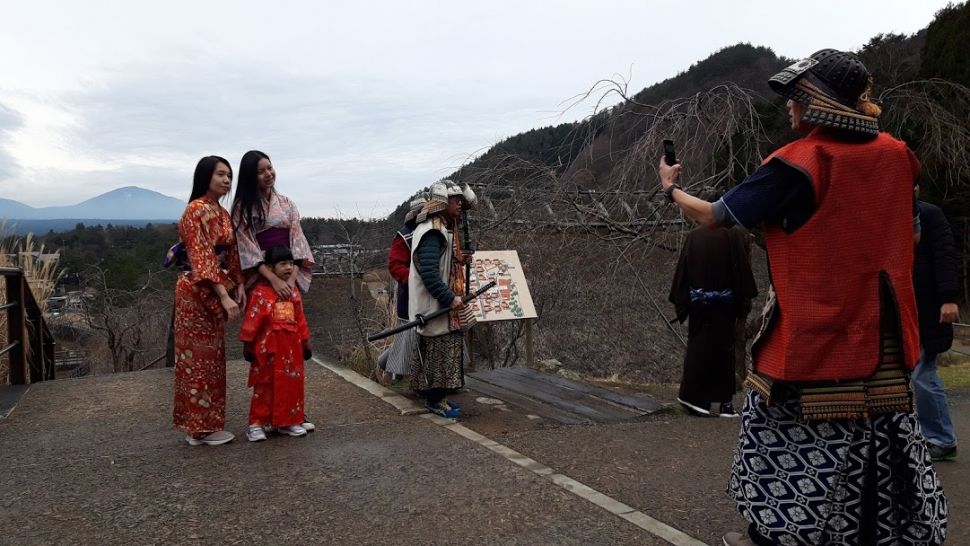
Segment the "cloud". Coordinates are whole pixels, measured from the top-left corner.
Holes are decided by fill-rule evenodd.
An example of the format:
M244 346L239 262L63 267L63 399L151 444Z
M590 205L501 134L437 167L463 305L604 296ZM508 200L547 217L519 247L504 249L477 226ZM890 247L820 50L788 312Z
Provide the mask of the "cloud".
M17 111L0 102L0 182L11 178L22 170L19 165L11 154L7 151L6 146L9 141L13 131L23 126L24 120L22 115Z
M226 64L212 60L128 66L111 74L101 84L64 98L64 108L78 114L65 139L78 156L103 162L104 172L72 173L68 178L90 191L86 198L119 185L138 185L179 197L188 193L192 168L199 157L211 154L223 155L236 167L243 152L257 148L271 155L277 168L280 191L294 198L306 215L382 215L390 211L420 187L452 172L457 166L504 135L517 124L525 131L543 114L530 98L500 99L487 104L449 91L444 85L409 89L370 77L305 76L260 65Z

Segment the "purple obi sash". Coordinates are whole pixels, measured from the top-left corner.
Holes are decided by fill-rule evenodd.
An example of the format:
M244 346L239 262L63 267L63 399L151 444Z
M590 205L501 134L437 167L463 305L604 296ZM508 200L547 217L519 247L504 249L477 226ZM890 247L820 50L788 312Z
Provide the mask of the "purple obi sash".
M271 248L277 246L282 246L289 247L290 243L290 233L288 228L274 227L262 231L256 234L256 240L261 250L266 251Z

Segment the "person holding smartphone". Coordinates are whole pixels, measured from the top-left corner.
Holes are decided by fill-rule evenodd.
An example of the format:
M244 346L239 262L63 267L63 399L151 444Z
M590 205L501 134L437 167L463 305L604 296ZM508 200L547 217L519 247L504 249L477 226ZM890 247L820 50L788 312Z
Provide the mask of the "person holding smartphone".
M789 544L942 544L946 538L947 504L913 411L909 376L920 355L912 271L915 241L919 239L919 222L914 210L913 188L920 164L906 144L879 130L880 108L869 100L872 81L863 63L852 54L826 48L792 65L768 80L772 89L786 98L792 128L806 135L773 152L750 177L713 204L693 196L678 186L682 166L660 161L659 172L665 195L693 220L705 226L763 226L772 283L762 328L752 347L753 371L745 382L750 387L741 414L741 429L728 491L749 524L747 533L728 532L722 539L726 546Z

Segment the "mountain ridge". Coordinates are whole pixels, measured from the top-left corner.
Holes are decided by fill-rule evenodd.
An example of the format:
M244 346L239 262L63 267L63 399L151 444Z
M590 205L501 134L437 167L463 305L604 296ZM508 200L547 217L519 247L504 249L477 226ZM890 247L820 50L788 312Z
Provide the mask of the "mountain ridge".
M115 221L122 220L177 220L185 209L185 202L162 193L136 186L125 186L108 191L75 204L43 207L34 207L15 200L0 198L0 217L11 221L22 220L111 220Z

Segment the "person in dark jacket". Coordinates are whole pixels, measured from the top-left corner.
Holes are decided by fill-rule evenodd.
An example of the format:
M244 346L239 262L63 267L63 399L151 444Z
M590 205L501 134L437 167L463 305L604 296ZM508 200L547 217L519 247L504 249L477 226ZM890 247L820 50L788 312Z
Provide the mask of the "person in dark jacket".
M920 361L913 374L913 384L919 423L928 442L930 455L933 460L953 459L957 452L957 442L942 381L937 372L937 355L946 351L951 347L953 339L952 323L959 320L959 309L956 303L959 288L958 279L957 258L950 226L940 208L924 201L918 201L922 238L916 248L914 263L914 280L919 321L921 353Z
M740 228L716 228L699 227L689 232L682 249L668 299L675 305L678 321L689 321L688 341L682 378L677 400L695 414L725 417L738 417L731 402L736 390L735 375L735 348L737 319L747 315L750 308L750 300L757 295L757 288L750 265L750 260ZM718 408L712 408L712 403L719 403Z

